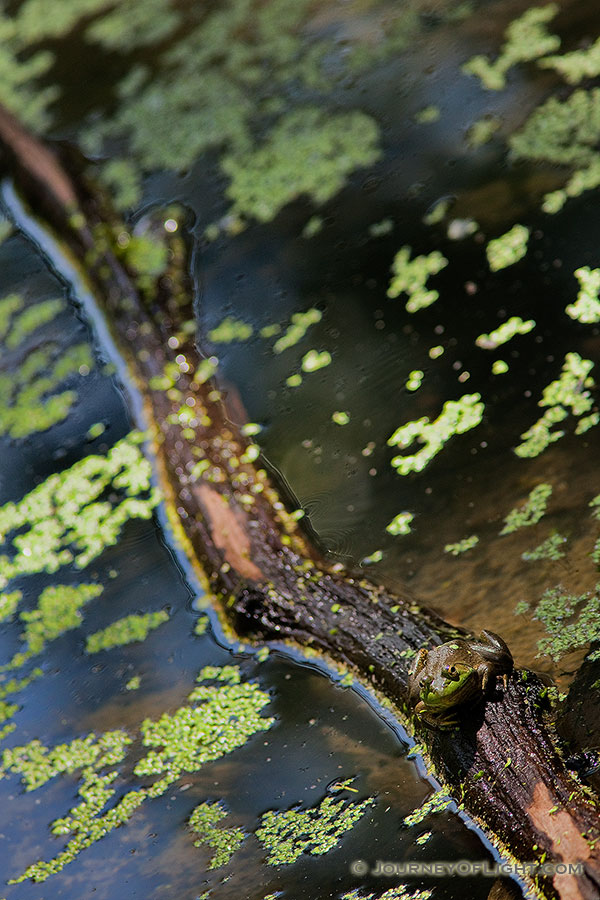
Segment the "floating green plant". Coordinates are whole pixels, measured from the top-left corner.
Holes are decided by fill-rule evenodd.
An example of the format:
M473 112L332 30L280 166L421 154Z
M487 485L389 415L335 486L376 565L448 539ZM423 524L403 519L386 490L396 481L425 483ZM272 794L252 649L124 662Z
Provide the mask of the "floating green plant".
M7 593L0 594L0 622L10 619L14 614L22 597L22 592L17 590Z
M576 302L567 306L565 312L573 319L585 324L590 324L600 322L600 301L598 297L600 289L600 269L591 269L586 266L577 269L574 273L579 282L580 286Z
M292 314L291 323L281 337L277 340L273 346L273 353L279 354L290 348L300 342L306 334L309 327L321 321L322 317L322 313L316 308L311 308L305 312Z
M288 202L305 194L316 204L323 204L338 193L350 173L358 168L372 165L380 156L378 127L373 119L359 111L333 114L316 107L306 107L286 113L272 130L265 141L253 151L226 154L222 161L222 169L231 180L225 194L232 200L234 213L264 222L271 221ZM299 164L310 159L310 165Z
M54 836L71 835L65 847L52 860L33 863L9 883L19 883L29 879L40 883L60 871L83 850L130 819L145 800L163 795L182 775L196 772L206 763L218 759L244 745L251 736L269 728L274 720L262 716L261 711L271 698L256 685L242 681L238 667L204 667L198 677L198 685L189 695L187 704L170 714L164 714L158 719L145 719L141 725L142 745L150 750L134 766L134 774L146 780L151 773L160 777L148 786L129 790L110 806L116 792L113 784L120 770L112 768L123 761L134 738L123 730L108 732L98 737L94 734L48 749L38 740L4 751L1 758L0 778L20 773L28 791L36 790L58 775L81 770L82 783L78 793L83 800L64 817L55 820L50 827Z
M411 524L414 518L414 514L409 512L401 512L396 515L386 527L386 531L394 536L409 534L412 531Z
M530 233L528 227L518 224L512 227L509 231L499 237L488 242L486 250L489 266L492 271L497 271L514 264L524 257L527 252L527 244Z
M586 49L569 52L561 55L553 55L539 60L538 65L543 68L556 70L569 84L576 84L585 79L594 78L600 74L600 38Z
M444 811L453 801L443 790L439 790L423 802L421 806L412 813L403 818L404 824L408 826L418 825L430 814Z
M348 413L344 411L333 411L331 418L334 423L340 426L348 425L350 421L350 417Z
M559 9L558 4L552 3L545 6L531 8L509 25L505 32L506 40L499 55L493 63L483 55L475 56L462 67L463 72L477 76L486 90L501 90L505 87L507 72L516 64L537 59L555 51L560 45L560 39L547 31L546 25L557 13Z
M565 99L552 97L535 109L521 130L511 137L510 146L516 157L569 166L575 170L564 189L546 195L544 206L545 212L554 213L561 209L568 196L575 196L600 185L600 157L598 153L596 135L600 126L600 88L592 88L588 90L577 90Z
M404 450L408 448L418 440L423 443L422 448L412 455L400 455L393 458L391 464L401 475L422 471L426 466L442 449L445 444L452 436L463 433L476 427L481 421L484 409L480 394L463 395L458 401L446 401L439 416L433 421L426 417L410 422L398 428L388 440L388 446L397 446Z
M375 802L373 798L354 803L326 796L318 806L307 810L292 809L285 811L268 811L261 818L261 823L255 834L269 853L267 863L271 865L285 865L295 862L302 854L321 855L326 853L338 844L344 834L351 829Z
M80 626L82 622L82 608L93 599L99 596L103 590L102 586L97 584L82 584L78 585L52 585L43 590L34 609L20 613L20 620L25 623L25 629L21 636L25 643L25 648L13 657L9 667L18 667L30 658L41 653L47 642L54 640L63 634Z
M229 828L217 827L218 823L228 814L218 802L214 803L201 803L193 811L189 819L189 825L198 837L194 842L194 846L199 847L206 843L215 852L208 865L208 869L214 869L225 865L239 848L244 840L245 834L242 828Z
M479 537L476 535L472 535L455 543L446 544L444 548L444 552L449 553L454 556L460 555L475 547L479 542Z
M598 423L600 416L592 412L593 400L589 389L595 387L595 381L589 374L594 365L592 361L583 359L576 353L566 353L560 377L545 388L538 406L547 408L542 417L520 436L524 441L515 448L515 453L522 457L536 457L550 444L564 436L565 430L552 430L554 425L565 420L571 411L572 415L579 418L575 431L579 435Z
M502 125L502 121L498 116L489 115L482 118L473 123L469 128L466 136L469 146L473 148L478 148L489 142Z
M54 573L63 565L72 562L81 569L108 547L116 542L123 526L131 518L149 518L159 499L158 491L151 487L151 467L138 448L144 436L134 432L117 443L105 456L90 455L63 472L53 474L18 502L0 506L0 542L11 555L0 555L0 587L6 585L10 579L21 575L42 572ZM109 489L117 493L119 501L113 502L103 498Z
M433 894L433 890L427 889L409 889L403 884L399 884L378 895L371 893L365 893L358 889L354 889L342 895L340 900L430 900ZM276 900L275 894L270 898L264 898L264 900Z
M430 105L425 107L424 107L415 114L414 119L417 124L429 124L437 122L441 115L441 111L439 107L435 105Z
M533 550L522 553L522 560L529 561L550 560L555 561L565 556L562 546L566 543L567 538L560 534L556 533L550 536Z
M533 330L536 324L534 320L524 320L517 316L513 316L493 331L487 334L482 334L478 336L475 342L481 349L495 349L511 340L514 336L526 334Z
M539 522L546 512L548 501L552 493L552 486L547 483L541 483L532 489L527 500L522 506L514 508L504 519L505 524L503 528L500 532L501 535L512 533L523 527L528 527Z
M28 339L65 309L63 300L49 300L25 306L23 297L12 293L0 301L0 339L10 353L7 358L11 370L0 374L0 434L4 433L15 439L23 438L33 433L43 431L66 418L77 397L75 390L56 391L64 381L74 376L88 374L94 365L89 345L81 343L62 350L54 341L40 341L38 334L34 346Z
M564 591L561 585L545 591L535 609L533 618L541 622L548 633L538 641L539 655L550 655L554 661L558 661L563 655L600 639L600 604L599 599L600 585L596 585L594 590L575 596ZM600 659L600 651L596 650L589 657L590 661Z
M410 372L407 380L405 386L407 390L413 392L419 389L422 383L424 376L424 372L421 370L414 370Z
M392 266L393 276L386 295L391 298L396 298L402 293L407 294L409 298L406 304L407 311L412 313L429 306L439 298L439 291L426 289L426 284L429 277L438 273L447 266L448 260L438 251L433 251L426 255L420 255L411 260L411 247L405 245L398 252L394 258Z
M302 230L301 234L303 238L308 239L314 237L322 231L324 223L323 217L315 215L310 218Z
M169 614L165 609L145 614L132 614L116 621L107 627L88 636L86 640L86 652L91 654L132 643L144 641L150 632L158 627L169 619Z
M301 367L304 372L309 373L316 371L331 364L332 360L331 354L327 351L319 351L311 349L302 357Z
M253 334L253 326L231 317L226 317L217 327L209 331L207 335L208 339L213 343L227 343L247 341Z

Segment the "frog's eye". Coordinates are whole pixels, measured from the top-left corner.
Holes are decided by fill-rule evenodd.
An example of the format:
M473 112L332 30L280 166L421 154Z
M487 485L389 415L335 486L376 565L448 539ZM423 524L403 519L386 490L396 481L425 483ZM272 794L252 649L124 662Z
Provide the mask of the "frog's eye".
M444 671L444 677L452 681L456 681L460 679L460 675L455 665L451 665L449 666L445 666Z

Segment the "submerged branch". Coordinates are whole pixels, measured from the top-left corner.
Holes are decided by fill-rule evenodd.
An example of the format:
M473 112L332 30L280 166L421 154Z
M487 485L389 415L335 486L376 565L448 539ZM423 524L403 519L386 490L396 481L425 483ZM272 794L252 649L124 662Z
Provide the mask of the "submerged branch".
M424 746L431 771L504 856L519 862L582 863L581 874L527 875L522 880L533 894L542 897L597 898L600 888L600 832L597 807L592 793L564 766L543 697L546 690L534 674L512 673L506 690L497 689L484 704L462 716L460 730L430 730L409 715L407 688L411 659L422 646L434 646L462 633L405 595L401 597L341 567L328 564L302 533L261 466L258 451L243 435L233 398L220 391L196 345L187 247L178 233L171 240L169 268L150 285L140 286L120 251L117 237L128 230L106 206L101 194L86 182L74 154L61 156L26 132L14 117L0 108L0 158L27 203L78 261L144 401L152 427L152 443L171 524L194 569L218 602L220 614L240 636L263 640L285 640L319 650L341 667L348 667L392 705L408 728Z

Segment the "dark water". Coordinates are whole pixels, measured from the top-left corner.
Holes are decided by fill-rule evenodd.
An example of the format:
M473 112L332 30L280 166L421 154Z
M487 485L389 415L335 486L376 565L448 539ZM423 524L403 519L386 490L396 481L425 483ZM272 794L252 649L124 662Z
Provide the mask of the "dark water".
M156 205L178 200L195 211L197 302L200 329L204 334L229 314L253 325L256 334L247 342L216 346L223 382L238 392L251 420L264 426L259 439L272 470L282 474L330 556L354 564L380 548L384 555L373 576L407 588L451 619L475 630L489 626L503 633L520 664L550 669L549 660L535 660L539 626L512 614L518 599L534 600L559 581L574 593L593 588L597 574L589 555L597 534L586 505L599 492L597 430L561 439L536 460L519 460L511 450L542 412L536 403L570 350L597 361L600 332L567 319L563 308L576 297L575 267L598 264L597 195L571 200L559 217L539 214L539 195L559 183L559 173L510 161L498 142L467 153L462 135L482 114L499 114L513 128L546 91L549 77L533 69L516 74L502 95L484 94L474 80L456 77L459 65L474 52L496 52L502 28L525 7L515 3L491 26L485 5L463 24L433 28L405 54L341 89L337 101L369 111L381 123L385 153L378 165L352 176L340 195L320 209L324 228L310 240L299 235L316 210L304 199L287 206L273 222L208 243L203 231L227 210L210 155L182 176L161 173L148 177L139 214ZM164 796L145 803L128 824L94 844L49 882L2 887L7 900L51 898L196 898L208 889L217 900L259 900L275 890L294 900L325 900L362 886L378 895L396 882L350 874L350 861L488 859L483 843L449 811L408 830L401 822L430 791L406 756L406 737L359 691L343 689L314 665L278 650L261 664L250 650L227 647L218 631L195 637L195 592L157 520L129 522L120 539L85 570L85 579L103 583L105 592L86 609L83 626L48 645L41 662L45 675L17 696L16 731L3 742L8 748L38 738L48 746L120 726L136 735L142 720L182 705L201 666L234 663L273 698L264 713L275 717L274 727L253 737L246 746L186 777ZM264 865L265 852L251 835L226 869L207 872L208 850L195 847L185 824L196 804L221 799L229 811L227 823L252 831L265 810L316 806L333 782L352 777L355 800L375 795L377 803L333 851L277 869ZM91 453L103 453L135 425L128 394L118 380L103 370L107 352L97 345L98 366L76 383L80 401L64 423L18 443L1 439L0 503L18 499L43 479ZM63 776L28 794L13 776L0 781L0 874L5 882L36 860L54 857L62 845L47 826L77 801L77 777ZM402 478L393 471L386 441L398 425L425 415L435 418L445 401L476 391L486 400L485 419L477 429L452 439L423 473ZM442 299L411 317L401 299L387 300L391 260L404 243L420 254L440 249L450 264L434 281ZM1 294L20 290L36 301L69 291L29 242L17 235L0 247ZM84 637L129 613L159 609L168 603L171 620L141 643L86 657ZM82 99L70 83L60 121L60 136L73 136L78 119L109 94L121 71L88 58L73 41L71 64L85 67L87 94ZM533 529L499 539L503 518L542 480L555 487L548 515ZM484 242L506 231L517 220L532 229L528 255L518 265L491 275ZM324 314L299 345L277 356L257 331L314 306ZM451 217L477 219L481 235L451 242L444 225L425 226L421 219L440 197L456 197ZM512 315L536 319L537 329L490 354L475 347L474 339ZM409 888L434 887L436 898L486 897L491 883L485 879L410 881ZM91 336L83 313L76 306L45 327L64 347ZM569 537L567 557L558 562L526 563L520 553L541 543L555 529ZM293 389L284 384L310 348L329 351L334 361ZM0 656L7 661L18 648L19 620L0 624ZM402 509L416 514L411 535L391 538L384 527ZM481 537L479 547L457 560L443 552L444 545L475 533ZM30 576L23 580L25 610L54 576ZM417 127L413 115L432 102L442 109L439 122ZM416 393L405 390L406 377L415 368L426 373ZM394 224L388 235L373 237L368 227L387 218ZM490 365L498 357L510 362L510 374L493 376ZM67 53L54 72L67 84L71 70ZM330 419L336 409L349 412L350 423L342 428ZM85 437L97 421L107 426L100 438ZM65 569L60 582L78 582L82 574ZM141 676L140 690L123 689L132 676ZM414 839L425 830L434 834L422 847ZM119 788L124 791L132 774L124 767ZM439 344L446 352L434 361L428 351Z

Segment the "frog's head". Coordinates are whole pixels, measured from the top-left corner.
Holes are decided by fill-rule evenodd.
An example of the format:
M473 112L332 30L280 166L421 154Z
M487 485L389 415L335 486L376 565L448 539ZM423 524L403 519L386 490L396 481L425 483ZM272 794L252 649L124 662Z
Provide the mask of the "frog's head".
M460 704L470 696L477 687L478 683L477 671L471 666L465 663L457 662L442 667L439 677L435 679L429 678L424 679L421 687L420 698L427 707L434 709L442 709Z

